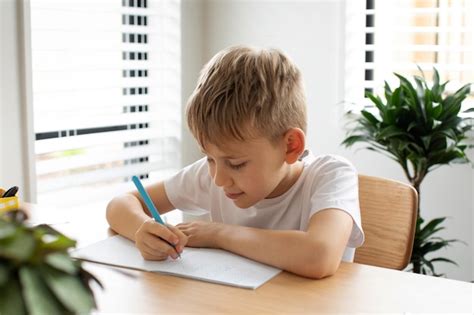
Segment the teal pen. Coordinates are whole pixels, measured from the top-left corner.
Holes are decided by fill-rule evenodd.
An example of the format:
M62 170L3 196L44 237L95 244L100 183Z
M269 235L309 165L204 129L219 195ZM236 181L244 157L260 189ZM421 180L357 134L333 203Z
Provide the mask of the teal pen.
M155 206L150 197L144 188L141 182L137 176L133 176L132 179L139 193L143 199L146 205L153 217L155 221L165 226L164 222L161 218L158 211ZM174 248L179 258L181 258L181 257L175 246L175 245L160 237L161 241L162 240Z

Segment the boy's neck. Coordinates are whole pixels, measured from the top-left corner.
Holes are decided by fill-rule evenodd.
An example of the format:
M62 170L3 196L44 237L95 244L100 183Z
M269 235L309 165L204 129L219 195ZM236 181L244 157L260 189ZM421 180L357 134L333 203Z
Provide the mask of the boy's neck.
M267 198L274 198L279 196L283 194L289 190L297 181L301 174L303 170L303 162L299 161L295 162L295 163L288 165L288 170L286 176L283 178L275 189Z

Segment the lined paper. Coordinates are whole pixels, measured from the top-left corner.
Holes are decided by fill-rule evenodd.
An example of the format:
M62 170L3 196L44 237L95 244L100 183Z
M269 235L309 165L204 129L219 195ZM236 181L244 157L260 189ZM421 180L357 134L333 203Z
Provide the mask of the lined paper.
M72 251L71 256L80 259L105 264L146 271L156 272L227 285L251 289L257 288L281 272L281 270L220 249L198 248L186 248L181 255L181 259L174 260L170 258L164 261L148 261L143 258L139 251L131 241L119 235L117 235L78 250Z

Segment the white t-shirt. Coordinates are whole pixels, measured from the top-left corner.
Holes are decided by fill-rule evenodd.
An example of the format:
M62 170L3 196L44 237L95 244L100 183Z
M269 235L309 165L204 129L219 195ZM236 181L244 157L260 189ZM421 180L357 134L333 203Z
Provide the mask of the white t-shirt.
M297 230L306 231L311 216L319 211L329 208L341 209L346 212L352 217L354 224L343 258L344 261L352 261L356 247L360 246L364 240L364 236L361 225L358 189L358 177L357 172L350 162L341 157L333 155L314 156L309 151L305 151L302 159L304 166L303 171L294 185L282 195L271 199L265 199L246 209L239 208L224 194L223 189L215 185L208 171L208 167L206 158L201 159L185 168L164 182L166 193L171 203L178 209L185 211L208 211L212 221L257 228L279 230Z

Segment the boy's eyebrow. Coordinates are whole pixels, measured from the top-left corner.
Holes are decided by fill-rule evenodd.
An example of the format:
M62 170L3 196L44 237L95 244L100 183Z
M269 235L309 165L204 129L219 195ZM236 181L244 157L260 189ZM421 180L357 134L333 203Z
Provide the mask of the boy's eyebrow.
M241 156L225 155L227 156L217 157L220 159L240 159L245 157L246 156ZM204 153L204 154L208 155L205 153Z
M234 156L231 155L227 156L219 157L222 159L240 159L246 157L244 156Z
M246 157L245 155L239 156L229 155L225 155L227 156L218 157L221 159L238 159ZM206 153L205 150L201 148L201 152L205 155L207 155L207 151Z

